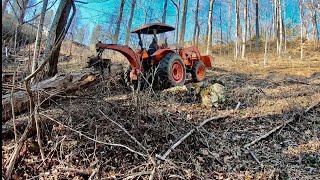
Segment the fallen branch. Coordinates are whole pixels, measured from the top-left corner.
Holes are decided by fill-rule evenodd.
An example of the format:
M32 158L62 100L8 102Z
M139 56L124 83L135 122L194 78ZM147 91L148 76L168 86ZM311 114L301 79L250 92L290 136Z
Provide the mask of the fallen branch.
M158 155L157 153L156 157L162 160L165 160L166 158L172 151L173 150L179 145L188 137L195 131L202 127L203 126L207 123L213 120L225 119L225 118L229 117L229 115L226 115L222 116L214 117L207 119L206 119L195 128L191 130L186 134L179 140L168 149L164 154L165 155Z
M81 174L89 175L92 173L90 171L77 169L73 168L64 167L60 166L55 167L59 170L64 171L71 172L69 171Z
M247 150L253 158L260 166L261 167L263 168L264 167L262 163L258 160L254 153L248 148L246 148Z
M149 151L133 136L121 125L115 121L110 118L106 115L99 109L98 109L101 114L107 119L113 123L115 124L121 129L132 139L143 149L147 152Z
M263 135L259 137L253 141L245 145L244 146L245 150L246 149L255 144L263 139L267 138L269 136L280 129L284 128L286 125L292 122L296 119L298 118L294 115L290 120L286 121L282 124L276 127L270 131ZM316 107L320 102L315 102L317 103L314 103L305 110L299 117L307 113L312 109Z
M133 179L138 176L147 175L151 174L151 172L147 171L143 172L141 172L130 175L123 179L124 180L129 180Z
M92 141L97 143L106 145L111 146L121 147L126 149L133 153L137 154L143 157L144 158L148 157L144 154L140 152L134 150L126 146L121 144L109 143L97 140L90 137L86 135L79 131L75 130L72 128L68 126L67 126L60 122L48 116L41 113L38 114L42 116L43 116L52 121L59 124L60 125L78 134L79 136L84 137Z

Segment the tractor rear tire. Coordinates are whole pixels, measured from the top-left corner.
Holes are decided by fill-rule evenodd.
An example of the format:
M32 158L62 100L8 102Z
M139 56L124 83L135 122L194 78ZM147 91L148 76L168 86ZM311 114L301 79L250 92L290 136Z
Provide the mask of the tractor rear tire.
M194 82L200 82L205 80L206 76L206 68L203 62L201 61L196 61L193 66L191 70L191 72L192 78Z
M162 89L163 88L168 88L174 86L180 86L185 84L186 76L186 68L184 63L182 59L179 54L173 53L168 53L163 57L158 66L156 76L158 88Z

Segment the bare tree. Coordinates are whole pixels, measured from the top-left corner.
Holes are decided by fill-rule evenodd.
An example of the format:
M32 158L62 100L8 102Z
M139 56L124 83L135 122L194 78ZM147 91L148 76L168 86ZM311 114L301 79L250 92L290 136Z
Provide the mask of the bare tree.
M276 37L277 41L277 53L280 57L282 51L283 35L283 27L282 10L281 1L279 0L275 0L275 4L276 16L275 21L276 19L276 29L277 35Z
M247 38L247 15L248 17L247 12L247 0L244 0L244 23L243 30L244 28L243 34L242 51L242 59L244 59L245 55L246 44Z
M136 3L136 0L132 0L131 5L131 10L129 19L128 23L126 36L125 45L128 45L129 44L130 32L132 24L133 17Z
M122 20L123 12L125 1L126 0L121 0L120 11L119 9L119 14L118 18L115 32L113 42L115 44L119 43L118 42L118 40L120 29L121 24Z
M176 41L176 46L179 46L179 35L178 37L179 33L179 29L180 13L180 0L178 0L178 4L174 2L176 1L172 0L171 1L174 5L176 8L176 21L175 25L176 29L175 35Z
M260 37L259 32L259 0L255 0L255 17L256 23L255 21L256 36L255 44L256 50L259 50L259 41Z
M34 51L32 62L32 72L31 70L32 74L36 69L38 65L38 59L40 48L41 41L42 37L43 28L44 24L45 14L48 2L48 0L43 0L43 4L40 16L38 27L36 38L35 46Z
M235 13L236 11L236 27L235 36L236 34L235 43L235 58L237 59L240 53L240 47L241 47L239 42L241 34L240 31L240 14L239 10L240 4L240 0L236 0Z
M207 36L207 40L206 53L209 54L210 50L210 49L212 46L212 25L213 9L213 5L215 1L216 0L210 0L209 3L208 21Z
M166 23L167 8L168 4L168 0L164 0L164 4L162 18L162 23ZM160 37L163 41L164 38L164 34L161 34Z
M302 4L302 0L299 0L299 4L300 16L300 47L301 45L300 49L301 47L300 54L300 59L303 60L303 20L302 16L303 12L301 11L303 11Z
M195 22L193 36L193 44L196 44L197 43L196 36L197 38L197 33L199 34L199 30L198 33L197 31L199 27L199 21L198 17L199 11L199 1L201 0L197 0L197 2L195 12Z
M184 0L183 4L182 19L180 30L180 32L179 45L182 46L184 45L185 30L186 28L186 20L188 5L188 0Z

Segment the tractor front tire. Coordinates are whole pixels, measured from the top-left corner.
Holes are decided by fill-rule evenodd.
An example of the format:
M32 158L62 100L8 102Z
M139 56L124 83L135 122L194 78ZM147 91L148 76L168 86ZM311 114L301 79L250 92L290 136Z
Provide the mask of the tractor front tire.
M191 72L192 78L194 82L200 82L205 80L206 76L206 68L203 62L201 61L196 61L193 66L191 70Z
M168 53L163 57L158 66L157 69L156 75L158 87L161 89L163 88L167 88L175 86L180 86L185 84L186 76L186 68L184 63L182 59L179 54L173 53Z

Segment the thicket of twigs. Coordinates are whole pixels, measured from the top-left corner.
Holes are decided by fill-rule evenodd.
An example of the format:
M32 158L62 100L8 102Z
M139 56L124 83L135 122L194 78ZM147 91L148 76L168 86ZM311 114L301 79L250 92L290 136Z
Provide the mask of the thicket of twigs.
M49 100L49 104L39 109L39 120L41 125L45 160L42 162L37 141L34 137L28 139L21 152L13 173L13 178L32 179L71 179L75 177L82 179L215 179L229 177L234 179L255 178L269 179L304 178L319 178L320 160L320 146L319 139L320 117L319 96L320 90L318 73L308 78L296 76L291 77L274 74L263 78L246 74L241 74L217 69L209 72L209 76L227 87L227 102L218 109L205 109L194 97L190 97L188 93L173 95L149 91L135 92L123 85L120 75L116 73L111 76L100 78L98 83L73 95L63 95L57 100ZM2 150L3 157L2 161L5 166L14 148L13 132L2 130L4 135ZM21 122L26 120L23 115L15 121ZM238 101L240 106L236 108Z

